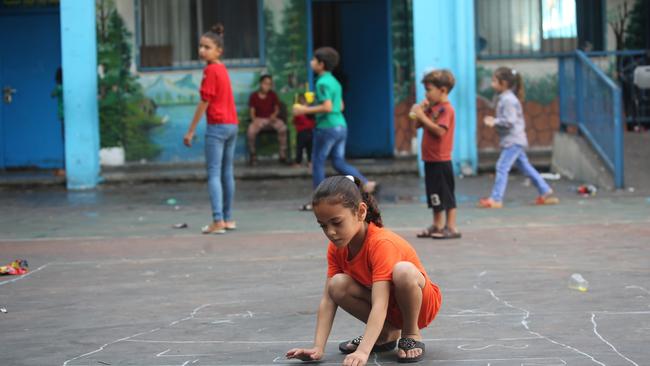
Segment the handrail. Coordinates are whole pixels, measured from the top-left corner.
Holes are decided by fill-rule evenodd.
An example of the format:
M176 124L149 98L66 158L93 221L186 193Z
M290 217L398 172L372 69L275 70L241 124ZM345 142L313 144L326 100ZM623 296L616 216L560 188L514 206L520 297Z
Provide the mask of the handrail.
M587 54L577 49L573 55L560 57L559 62L558 75L559 79L560 115L562 124L575 124L601 158L614 177L614 183L617 188L622 188L624 183L623 135L622 114L622 95L620 87L588 58L594 53Z
M590 57L613 56L639 56L644 55L649 51L643 50L620 50L618 51L592 51L586 52L582 51L586 56Z
M597 66L591 60L583 51L577 50L576 49L575 54L579 60L586 64L593 71L598 75L601 80L608 84L609 87L613 89L619 89L618 85L610 78Z

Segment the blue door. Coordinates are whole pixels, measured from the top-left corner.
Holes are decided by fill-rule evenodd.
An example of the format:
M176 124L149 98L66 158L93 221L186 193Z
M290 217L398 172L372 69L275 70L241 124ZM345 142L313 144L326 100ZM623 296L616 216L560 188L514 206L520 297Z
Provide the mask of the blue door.
M30 10L0 9L0 92L2 96L0 103L0 169L20 167L55 168L64 167L63 127L57 116L57 99L51 95L55 88L55 74L61 63L59 8Z
M341 58L340 65L333 73L342 84L345 107L344 113L348 126L347 155L351 157L380 157L393 156L394 147L392 54L390 24L390 0L330 0L328 1L315 1L311 10L314 16L309 16L313 23L312 32L314 47L331 46L339 51Z
M348 125L347 155L354 157L378 157L393 156L394 145L392 65L389 0L344 1L341 5L341 64L346 83L344 92L345 114Z

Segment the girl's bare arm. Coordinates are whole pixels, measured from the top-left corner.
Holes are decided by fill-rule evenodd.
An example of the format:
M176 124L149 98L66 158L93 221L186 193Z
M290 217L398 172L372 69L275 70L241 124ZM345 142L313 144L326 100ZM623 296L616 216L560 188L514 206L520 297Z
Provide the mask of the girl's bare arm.
M367 355L369 355L383 328L386 319L390 293L390 281L379 281L373 283L371 295L371 299L372 305L363 338L357 350Z
M337 306L330 297L328 292L329 278L326 282L324 292L320 302L317 318L317 321L313 348L309 349L301 349L295 348L288 351L286 355L287 358L297 358L305 361L314 360L318 360L322 358L325 348L332 326L337 307Z
M194 134L197 126L201 118L205 113L208 107L209 103L206 101L201 100L197 105L192 121L188 130L184 138L184 144L189 147L191 145Z
M316 347L324 350L332 327L337 308L337 306L331 298L330 298L328 290L329 284L329 277L326 282L322 298L321 299L318 312L314 345Z

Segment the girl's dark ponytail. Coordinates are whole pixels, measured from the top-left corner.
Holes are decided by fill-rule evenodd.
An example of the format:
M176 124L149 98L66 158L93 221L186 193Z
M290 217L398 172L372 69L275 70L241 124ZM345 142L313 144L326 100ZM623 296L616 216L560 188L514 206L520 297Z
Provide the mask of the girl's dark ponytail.
M375 198L372 194L365 192L361 187L362 193L362 197L363 201L368 207L365 221L369 223L371 222L375 224L375 225L379 227L383 227L383 221L381 215L381 213L379 209L378 204Z
M513 90L515 94L522 103L524 102L525 98L525 91L523 78L520 72L517 71L513 69L512 72L515 73L514 78L515 81L514 90Z
M523 78L520 72L514 69L506 67L498 67L494 72L494 76L500 81L504 81L522 103L524 102L525 98L525 91Z
M327 201L331 203L338 203L355 211L358 210L360 202L364 202L368 207L365 221L374 223L377 227L383 227L383 223L380 211L376 200L373 195L368 193L363 190L363 184L358 178L350 176L334 176L328 178L321 182L314 192L312 199L312 205L316 206L322 201Z

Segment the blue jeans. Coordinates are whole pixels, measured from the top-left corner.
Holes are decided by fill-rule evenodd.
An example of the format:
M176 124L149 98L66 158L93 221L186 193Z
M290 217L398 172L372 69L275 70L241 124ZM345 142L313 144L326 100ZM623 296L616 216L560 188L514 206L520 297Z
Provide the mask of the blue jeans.
M335 170L344 175L351 175L360 179L365 184L369 181L355 168L345 161L345 150L347 135L347 128L343 126L339 126L331 128L315 128L313 134L312 160L313 174L313 187L316 188L325 178L325 163L329 156Z
M541 196L551 192L551 188L540 175L534 167L529 162L524 147L520 145L513 145L502 150L496 165L496 176L495 181L491 195L492 200L499 202L503 201L503 199L507 185L509 172L514 164L519 169L521 173L530 178Z
M232 205L235 189L234 173L233 172L234 155L238 129L238 125L234 124L208 124L205 136L205 151L206 165L208 177L208 186L211 202L213 221L219 221L224 220L228 221L232 219Z

